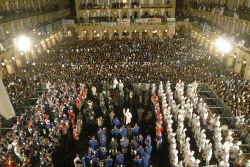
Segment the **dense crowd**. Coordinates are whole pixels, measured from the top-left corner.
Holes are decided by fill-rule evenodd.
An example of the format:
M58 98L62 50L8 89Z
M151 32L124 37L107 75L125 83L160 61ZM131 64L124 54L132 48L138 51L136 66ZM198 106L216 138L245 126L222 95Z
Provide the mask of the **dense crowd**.
M197 9L210 12L217 14L229 16L242 19L248 20L250 19L249 15L250 11L250 8L246 6L239 6L236 8L232 10L229 10L227 4L213 3L214 2L208 3L199 3L193 2L192 5L193 8L196 9Z
M121 83L156 83L169 81L177 83L180 80L191 83L195 80L200 83L208 83L217 94L236 116L241 118L243 124L249 119L250 101L250 86L248 81L243 80L241 75L234 73L232 69L228 69L220 62L216 56L210 56L207 51L190 38L181 38L161 40L140 40L134 39L90 41L80 41L75 38L69 38L59 45L52 48L40 56L39 61L35 64L28 64L26 69L19 70L15 75L8 75L5 70L3 80L10 96L11 100L15 107L28 105L26 99L38 95L38 99L35 106L21 110L17 119L17 123L13 125L13 131L9 132L3 137L1 137L1 161L6 162L10 160L16 159L25 166L35 162L39 162L46 167L51 163L50 154L60 143L61 136L69 134L76 140L78 140L78 136L81 131L81 114L78 116L80 110L79 103L86 98L86 94L87 90L92 88L80 83L87 83L91 85L97 83L102 84L103 88L108 87L115 77ZM17 155L18 159L12 156ZM142 159L142 155L137 158ZM39 89L40 93L36 94ZM90 114L88 118L92 118Z

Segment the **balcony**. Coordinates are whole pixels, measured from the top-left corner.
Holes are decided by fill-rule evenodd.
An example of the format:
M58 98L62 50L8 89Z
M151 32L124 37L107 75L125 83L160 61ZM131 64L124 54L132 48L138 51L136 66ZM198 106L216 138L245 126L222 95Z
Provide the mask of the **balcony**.
M0 24L16 20L21 19L28 17L36 16L51 12L60 10L59 6L57 5L51 5L53 6L43 7L40 9L34 9L36 8L30 9L25 9L17 11L11 10L13 11L4 11L0 12Z
M142 3L141 8L171 8L174 6L172 4L168 3L166 4L143 4Z
M217 14L221 14L225 16L233 17L238 18L244 20L250 21L250 8L248 7L239 7L236 11L228 9L229 8L225 5L220 5L211 3L211 4L204 3L200 3L200 4L193 3L192 6L192 8L197 10L209 12ZM223 11L220 10L224 9L223 10Z
M89 2L91 3L84 3L80 4L79 8L80 10L93 9L103 9L108 8L113 9L130 8L172 8L173 6L174 5L169 3L163 4L143 4L135 3L131 3L131 5L130 5L126 3L113 3L109 5L107 4L102 5L98 5L95 3Z

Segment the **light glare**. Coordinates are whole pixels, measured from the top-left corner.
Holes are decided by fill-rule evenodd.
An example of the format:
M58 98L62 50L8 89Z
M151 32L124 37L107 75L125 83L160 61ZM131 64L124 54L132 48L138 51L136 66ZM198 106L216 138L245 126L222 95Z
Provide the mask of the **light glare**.
M23 52L27 51L30 51L31 47L31 41L29 37L25 36L21 36L17 38L17 46L20 52L21 51L25 51Z
M215 43L218 50L225 54L226 53L230 52L231 48L231 44L229 42L222 38L220 38L216 40L216 43Z

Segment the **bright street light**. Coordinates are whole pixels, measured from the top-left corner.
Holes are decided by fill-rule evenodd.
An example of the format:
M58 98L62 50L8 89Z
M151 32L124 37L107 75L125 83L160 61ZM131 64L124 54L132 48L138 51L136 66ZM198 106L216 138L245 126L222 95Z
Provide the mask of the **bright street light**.
M17 37L16 42L17 43L15 43L19 51L26 52L26 51L30 51L31 49L31 45L32 43L30 38L24 35Z
M230 52L231 48L231 46L230 42L222 38L218 38L215 43L215 45L219 51L223 53L224 54L226 54Z

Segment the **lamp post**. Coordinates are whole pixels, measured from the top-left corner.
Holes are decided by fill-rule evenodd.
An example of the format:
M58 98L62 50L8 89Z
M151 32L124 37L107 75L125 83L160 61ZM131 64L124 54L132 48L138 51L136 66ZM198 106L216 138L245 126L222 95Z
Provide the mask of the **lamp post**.
M232 49L231 44L229 41L223 38L218 38L215 43L215 45L218 50L218 51L222 53L222 59L221 59L223 63L225 60L225 55L229 53L231 50Z

